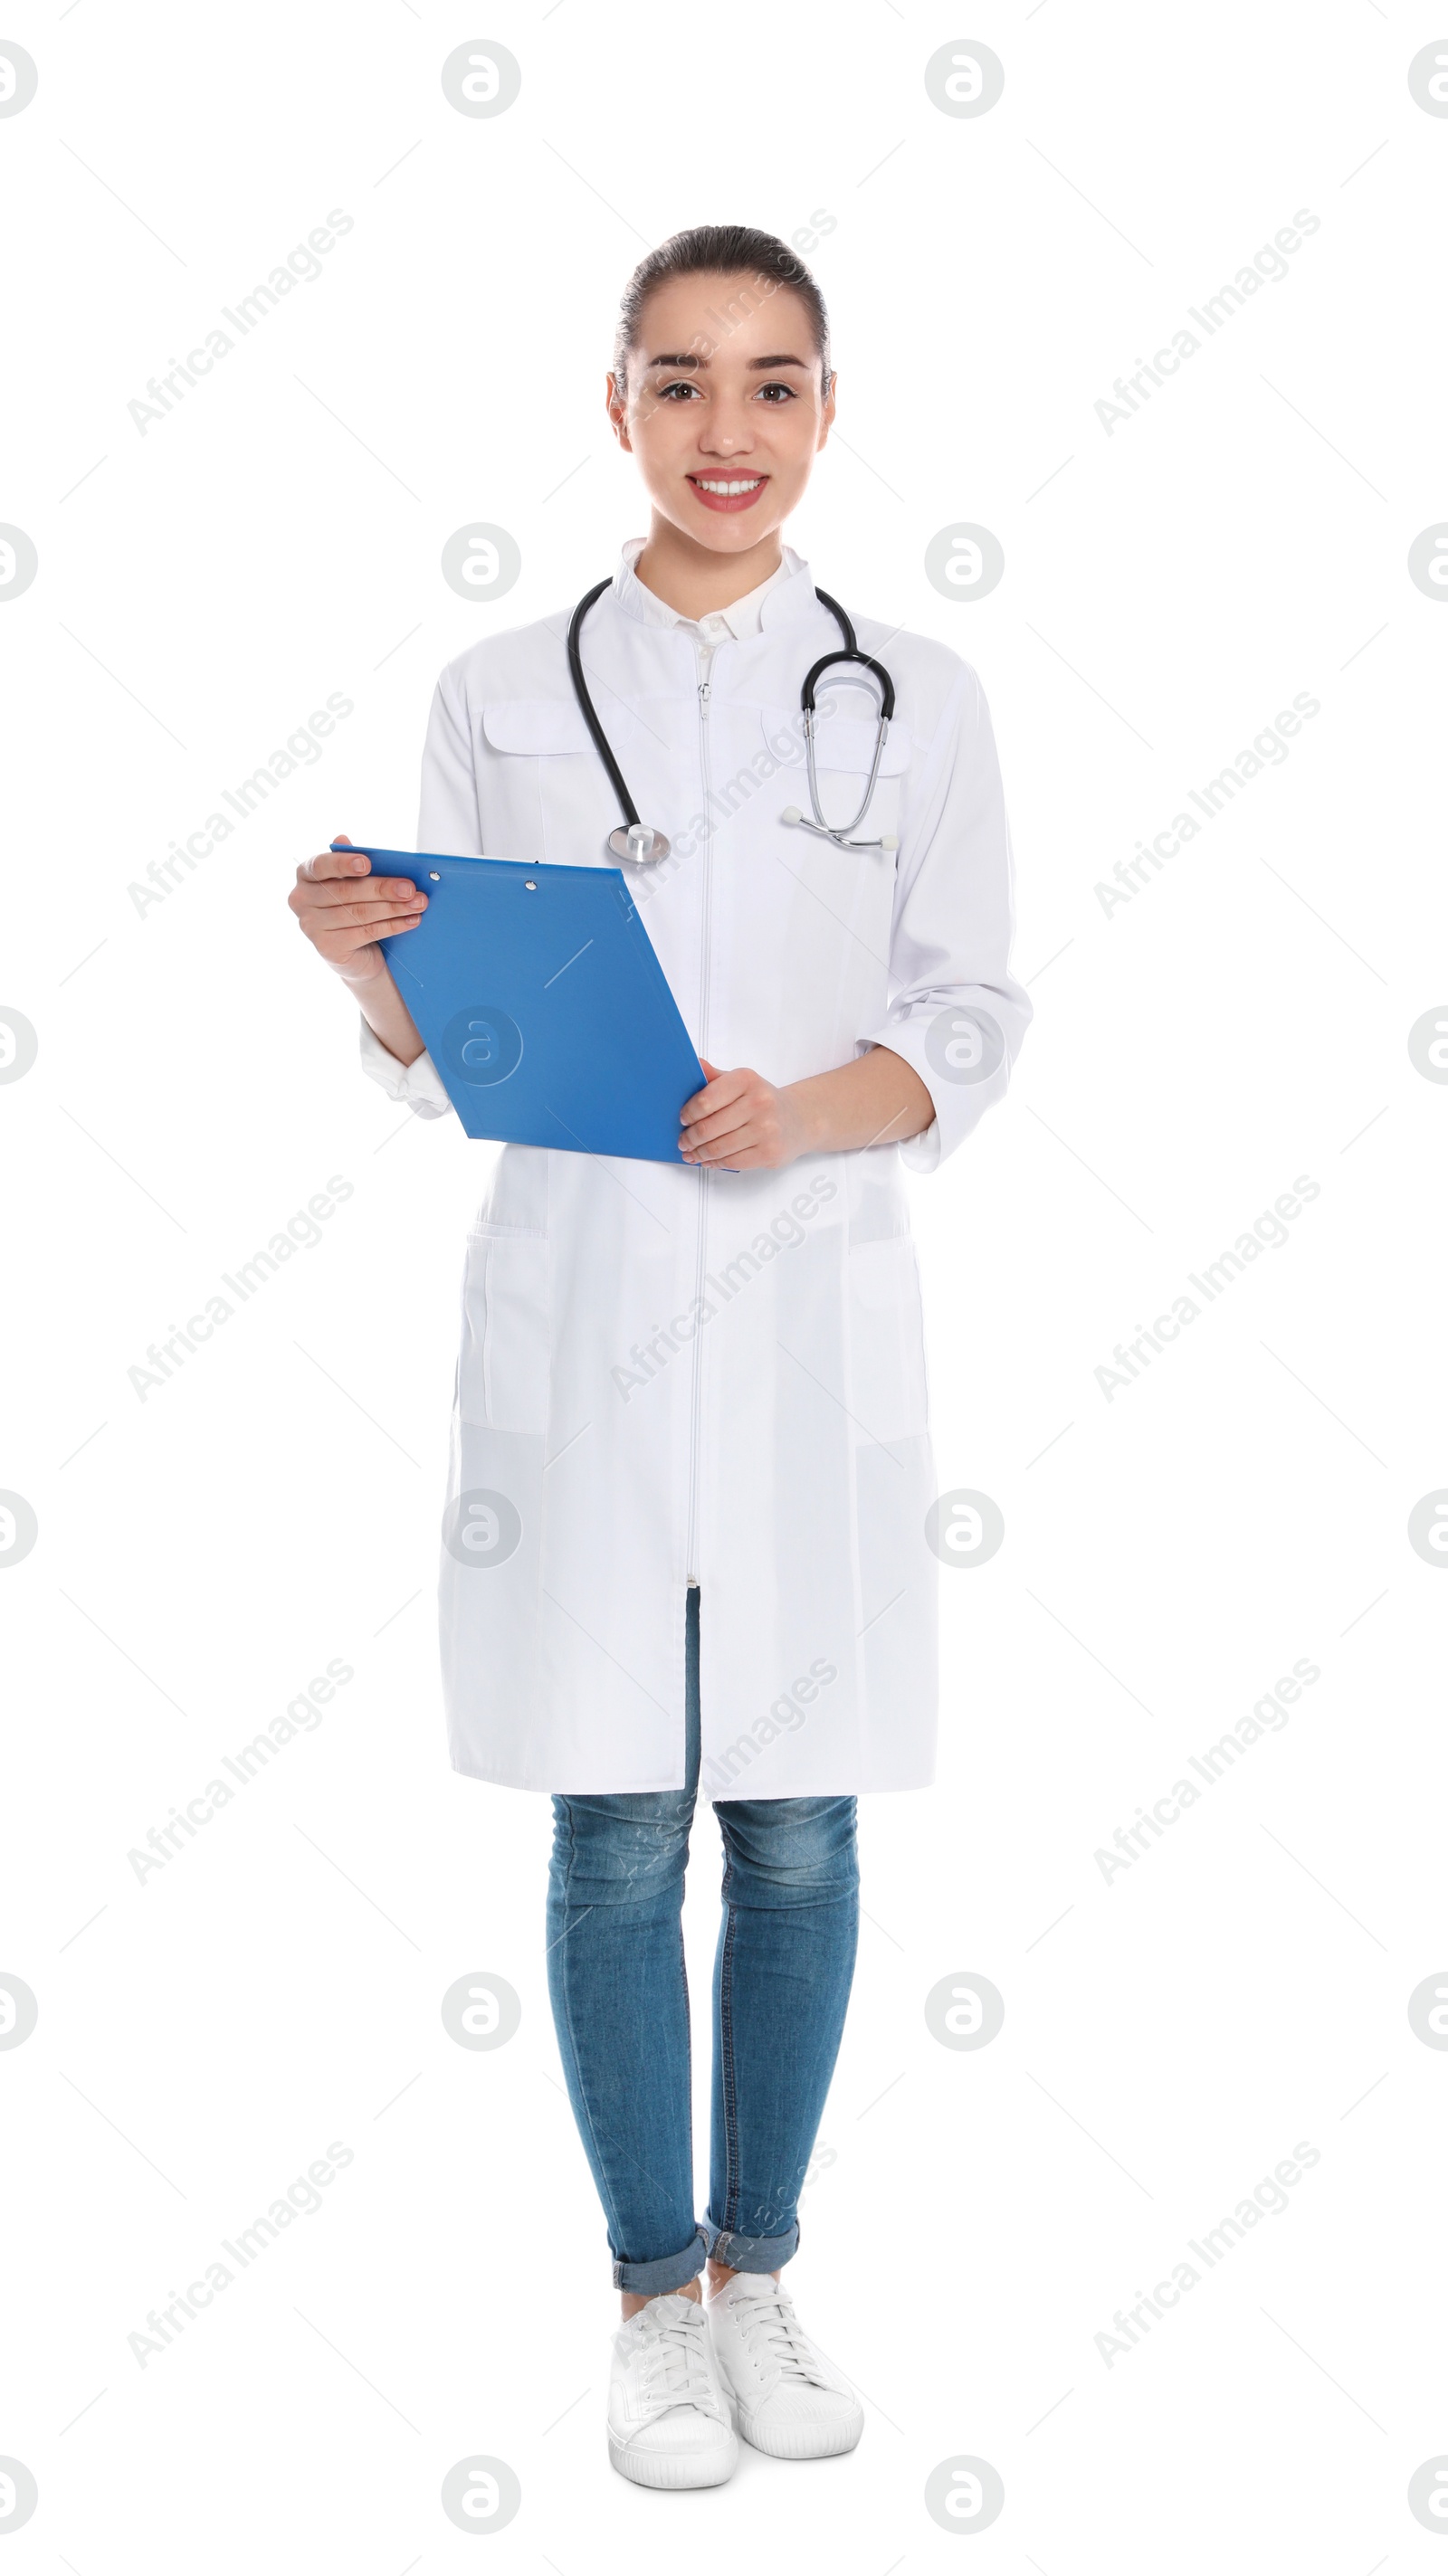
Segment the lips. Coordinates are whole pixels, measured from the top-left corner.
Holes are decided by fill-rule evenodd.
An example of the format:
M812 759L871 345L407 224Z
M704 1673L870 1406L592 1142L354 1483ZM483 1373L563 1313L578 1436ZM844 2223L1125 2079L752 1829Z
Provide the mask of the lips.
M703 506L715 511L728 513L746 510L754 504L767 486L768 476L718 472L706 475L689 474L687 478Z

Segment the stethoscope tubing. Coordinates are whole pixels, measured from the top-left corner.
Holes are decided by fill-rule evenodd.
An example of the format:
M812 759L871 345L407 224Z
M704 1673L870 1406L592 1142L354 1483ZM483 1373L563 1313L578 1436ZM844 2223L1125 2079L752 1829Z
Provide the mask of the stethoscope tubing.
M849 842L848 836L866 816L874 794L888 729L894 715L895 691L889 672L879 660L859 650L853 623L839 602L817 586L816 597L834 616L843 638L842 649L821 657L809 669L801 690L801 710L804 721L807 769L814 821L790 810L788 817L839 847L887 847L894 843ZM881 697L873 759L864 796L855 816L847 822L829 826L824 820L816 770L815 727L817 685L823 673L844 662L867 669L880 687ZM590 608L613 584L606 578L582 597L572 613L567 636L569 670L575 697L623 810L626 830L610 837L612 847L634 832L646 832L599 718L583 672L580 640L583 623ZM656 855L668 855L666 841ZM650 834L657 843L663 836Z
M628 825L638 827L640 818L601 724L583 674L579 639L584 618L591 607L611 585L611 578L600 582L579 601L573 613L567 636L567 649L571 679L578 704L613 785Z

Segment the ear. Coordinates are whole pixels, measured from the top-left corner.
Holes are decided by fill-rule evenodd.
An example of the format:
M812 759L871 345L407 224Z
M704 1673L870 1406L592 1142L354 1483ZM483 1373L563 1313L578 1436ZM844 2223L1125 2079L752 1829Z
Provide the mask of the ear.
M632 446L626 425L627 398L619 389L614 373L610 370L606 376L606 406L611 425L623 451L632 453Z

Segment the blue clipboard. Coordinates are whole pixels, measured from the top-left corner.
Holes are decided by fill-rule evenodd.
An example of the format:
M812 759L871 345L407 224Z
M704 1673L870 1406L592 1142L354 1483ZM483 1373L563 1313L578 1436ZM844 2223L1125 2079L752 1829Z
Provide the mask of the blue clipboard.
M679 1111L707 1080L624 876L620 869L403 852L352 844L367 854L373 874L408 877L429 899L418 926L380 940L386 961L468 1136L604 1155L679 1163Z

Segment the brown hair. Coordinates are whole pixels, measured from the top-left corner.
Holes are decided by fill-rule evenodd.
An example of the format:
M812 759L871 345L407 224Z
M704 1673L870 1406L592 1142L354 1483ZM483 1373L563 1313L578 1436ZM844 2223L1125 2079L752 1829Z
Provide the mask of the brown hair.
M827 395L831 377L828 321L822 292L796 253L777 237L744 225L705 225L676 234L646 256L633 273L623 294L615 336L613 370L620 394L626 396L628 363L639 342L644 307L655 289L678 278L703 274L751 273L751 284L730 300L720 317L720 339L742 316L784 286L794 291L805 306L822 372L822 391Z

